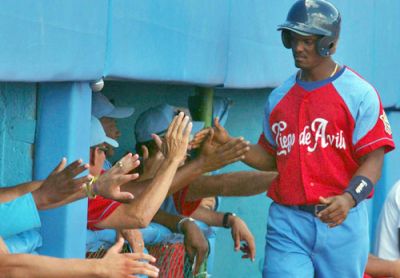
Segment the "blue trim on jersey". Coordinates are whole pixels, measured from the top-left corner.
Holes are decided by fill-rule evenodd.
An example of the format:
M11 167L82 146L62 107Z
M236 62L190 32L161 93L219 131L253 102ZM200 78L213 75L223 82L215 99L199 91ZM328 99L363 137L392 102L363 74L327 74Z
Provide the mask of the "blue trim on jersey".
M376 124L379 117L380 109L380 101L377 93L373 87L370 84L348 68L346 70L342 76L342 77L334 81L333 85L346 104L354 120L355 124L352 141L354 145L366 135Z
M267 140L272 146L276 147L276 143L273 137L269 124L269 119L271 112L285 95L286 95L293 86L295 83L296 79L296 75L292 75L289 79L286 80L283 84L272 91L268 97L264 110L264 118L263 127L264 135Z
M342 67L336 74L329 78L323 80L311 82L303 81L296 78L296 80L297 84L307 91L312 91L323 86L332 82L342 75L342 74L345 70L345 67Z

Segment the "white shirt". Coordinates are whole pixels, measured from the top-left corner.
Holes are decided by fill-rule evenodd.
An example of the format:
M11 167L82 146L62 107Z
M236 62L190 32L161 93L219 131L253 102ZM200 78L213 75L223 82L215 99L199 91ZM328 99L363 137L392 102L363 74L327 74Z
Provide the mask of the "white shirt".
M399 244L400 213L400 181L398 181L393 187L389 193L385 202L382 210L380 216L378 226L376 232L375 252L377 256L386 259L392 259L390 260L400 259Z

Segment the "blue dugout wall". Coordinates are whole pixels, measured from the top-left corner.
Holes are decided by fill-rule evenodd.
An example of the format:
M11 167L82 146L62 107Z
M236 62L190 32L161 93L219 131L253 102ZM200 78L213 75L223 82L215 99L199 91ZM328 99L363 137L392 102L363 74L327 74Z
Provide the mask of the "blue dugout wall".
M7 0L2 2L0 22L0 80L4 82L39 82L39 88L45 88L44 82L64 81L71 85L67 88L62 83L49 86L51 90L37 90L39 99L44 105L38 106L38 115L46 115L52 106L59 109L49 117L41 117L37 128L36 147L48 144L51 132L69 137L54 145L53 151L35 154L37 172L36 177L44 177L63 155L71 159L83 156L88 146L88 140L67 135L74 130L83 130L88 127L90 99L86 82L102 77L116 79L182 83L209 86L223 85L227 88L261 88L278 86L294 69L290 52L282 47L276 25L284 21L287 11L293 2L289 0L219 1L169 1L168 5L160 1L97 0L79 1L61 1L31 0L17 1ZM336 59L355 69L375 86L379 91L385 106L398 105L397 82L400 38L394 35L400 27L400 2L395 0L335 0L334 2L342 12L343 26ZM49 233L44 232L44 253L60 256L82 256L82 222L72 220L77 206L84 216L85 202L79 202L57 212L46 212L43 221L43 227L56 226L64 227L67 238L77 238L79 245L62 236L53 242ZM385 196L394 181L399 178L395 168L400 158L397 150L387 156L383 177L371 206L372 229ZM399 133L399 112L389 112L389 116L397 144ZM0 106L0 115L10 115L9 105L22 106L22 99L14 103L8 98ZM0 164L3 187L11 177L9 162ZM29 93L30 89L19 89L18 84L12 83L7 87L2 82L3 90ZM63 125L44 130L40 126L48 126L50 121L61 121ZM29 129L21 129L20 134L29 138ZM3 160L13 160L12 156L3 151ZM68 230L71 225L77 226L77 230ZM25 173L32 171L27 163ZM1 132L9 132L9 127L4 127ZM123 103L124 94L117 97ZM57 244L62 247L52 249Z

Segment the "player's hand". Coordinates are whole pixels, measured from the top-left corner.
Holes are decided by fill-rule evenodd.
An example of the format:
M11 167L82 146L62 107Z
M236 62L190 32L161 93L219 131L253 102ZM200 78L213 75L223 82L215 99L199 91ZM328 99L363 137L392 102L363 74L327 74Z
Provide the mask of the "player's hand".
M99 270L100 275L99 277L117 278L128 277L138 277L130 275L140 275L138 274L146 275L150 277L158 277L159 269L147 262L142 261L144 260L153 263L155 262L155 258L150 255L142 253L130 253L120 254L124 241L120 238L115 245L110 248L106 254L103 259L97 260L93 260Z
M90 177L86 175L82 177L74 178L89 168L89 164L83 164L81 159L77 160L66 166L66 160L64 157L61 161L45 180L39 188L33 192L33 196L38 209L49 209L64 204L65 200L76 192L80 191L83 184L90 181Z
M143 171L141 175L140 174L140 179L141 181L153 178L156 174L161 165L164 160L164 157L160 150L150 158L148 148L142 144L143 159L142 163Z
M117 241L121 238L125 239L129 244L134 253L143 253L144 247L144 241L142 235L142 234L139 229L123 229L117 232Z
M354 208L355 202L352 196L348 193L344 193L344 194L336 196L325 198L320 196L320 203L328 206L320 212L317 216L319 217L321 221L328 224L328 226L332 228L339 225L343 223L347 217L348 213L353 206Z
M205 129L199 132L195 135L193 140L191 142L191 146L192 148L196 148L200 146L203 141L204 141L211 131L214 131L213 139L212 144L222 145L228 142L232 139L227 131L219 122L219 120L217 116L214 120L214 127Z
M181 112L176 116L175 116L168 128L166 135L162 138L155 134L152 134L152 137L165 158L169 159L178 160L179 162L183 161L186 157L188 147L189 139L190 134L192 129L192 124L190 121L188 116L185 116L183 112Z
M184 234L184 243L186 252L188 255L190 260L194 265L193 273L195 276L198 272L201 265L206 258L209 250L208 243L202 232L196 224L192 221L185 221L182 225L182 231Z
M252 261L255 261L256 249L254 239L252 234L243 220L236 216L231 215L228 220L228 224L231 228L231 232L234 243L234 250L236 251L240 250L244 253L241 258L248 258ZM241 241L244 241L243 245L241 246Z
M231 138L228 142L221 145L213 144L213 139L215 136L214 130L211 130L207 138L203 144L199 155L197 159L201 162L201 168L204 173L216 170L222 167L240 160L244 159L245 153L249 151L249 142L244 140L242 137L238 138Z
M94 186L95 193L102 196L106 198L115 200L122 201L130 200L134 198L133 194L129 192L121 192L120 188L123 184L136 179L140 176L137 173L129 174L132 170L138 167L140 163L138 154L132 155L130 152L118 161L112 168L100 175Z

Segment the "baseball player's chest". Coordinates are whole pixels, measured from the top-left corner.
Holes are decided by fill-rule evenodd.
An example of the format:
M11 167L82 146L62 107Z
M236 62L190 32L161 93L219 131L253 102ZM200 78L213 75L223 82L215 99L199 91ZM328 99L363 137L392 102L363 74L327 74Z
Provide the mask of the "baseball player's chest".
M351 137L354 126L354 121L346 106L340 99L315 96L311 96L304 97L298 97L294 96L286 99L276 106L270 116L269 124L278 149L285 150L289 153L291 148L298 146L311 152L317 149L324 149L328 148L343 149L351 142Z

